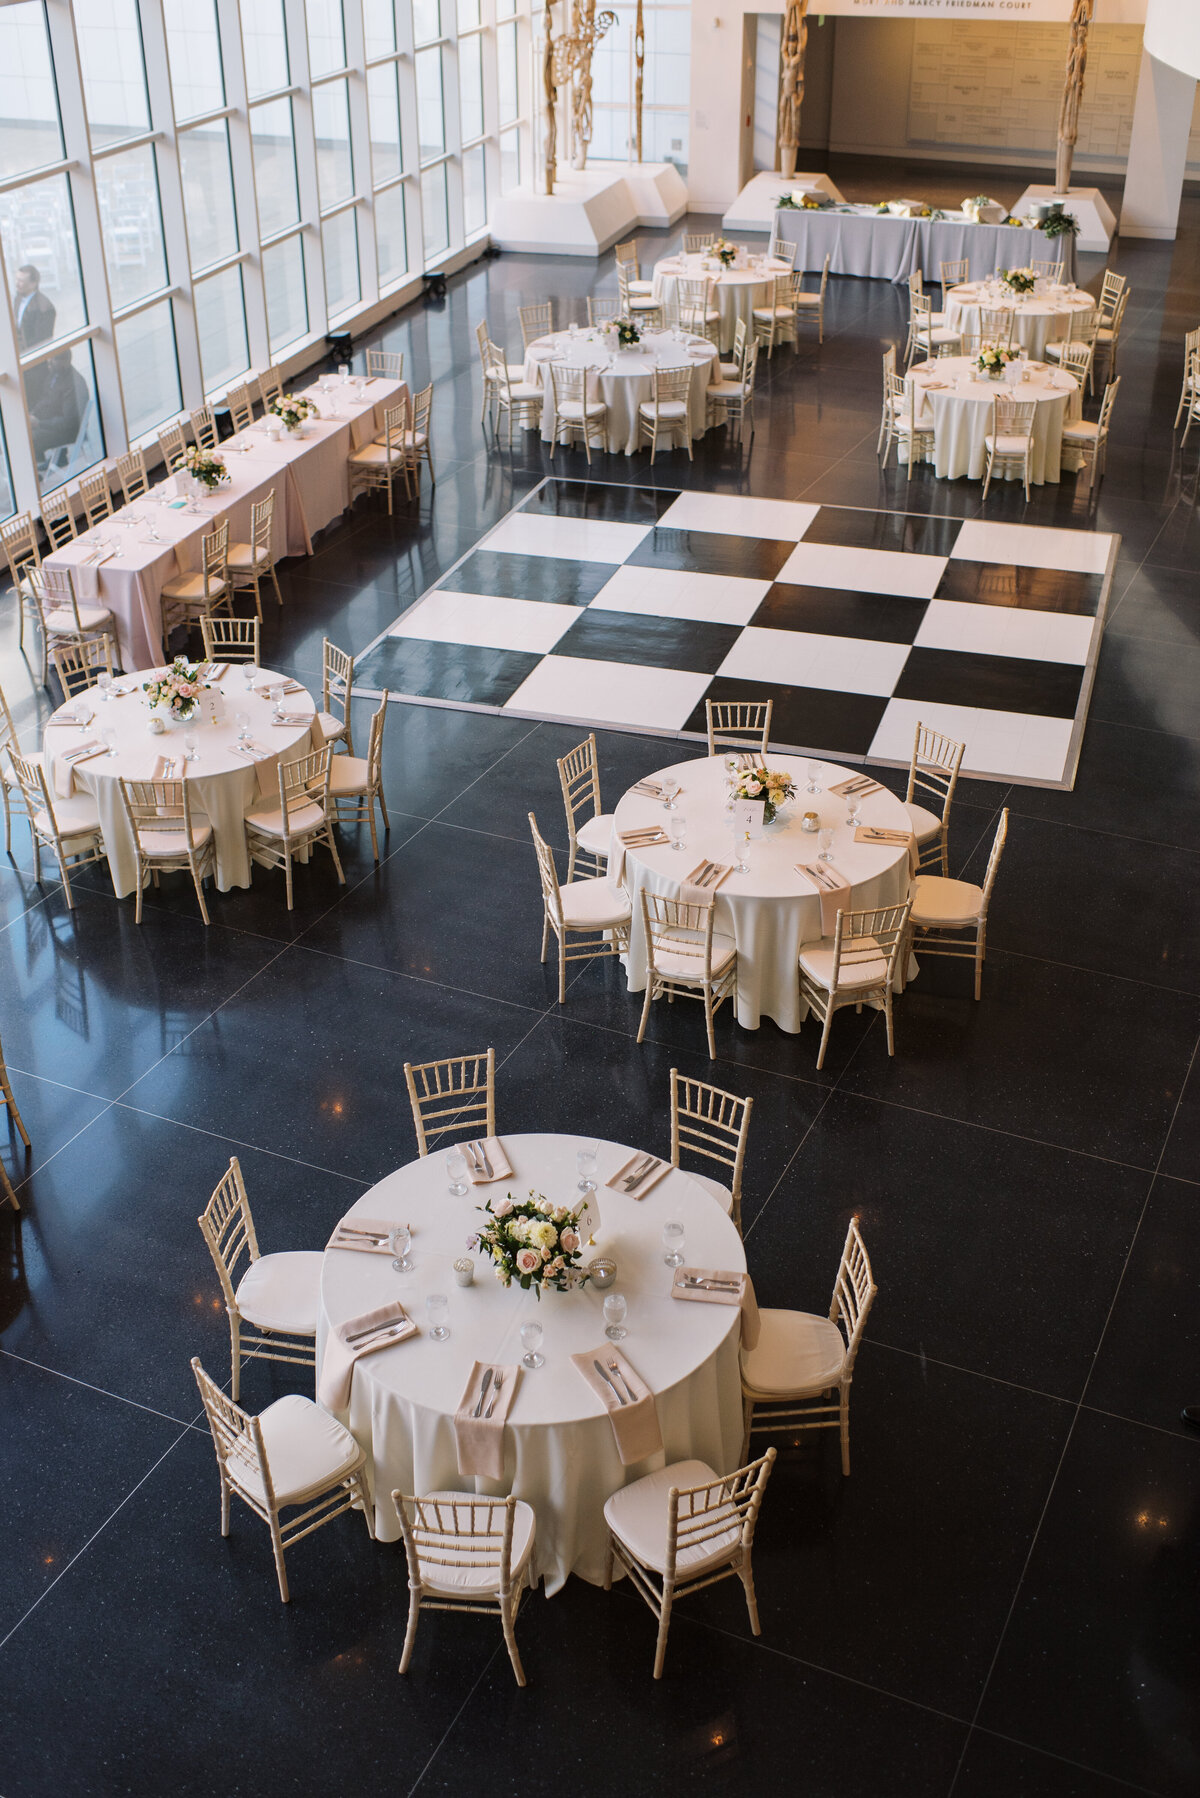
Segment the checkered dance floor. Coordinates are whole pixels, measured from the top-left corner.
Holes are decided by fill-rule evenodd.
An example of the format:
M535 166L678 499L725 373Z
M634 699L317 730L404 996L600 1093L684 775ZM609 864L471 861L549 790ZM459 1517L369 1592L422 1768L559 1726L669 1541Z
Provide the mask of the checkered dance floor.
M705 698L774 698L772 741L778 747L907 766L918 720L967 742L964 774L1052 786L1072 784L1119 539L1106 534L549 478L402 616L359 661L357 682L414 700L649 732L704 735Z

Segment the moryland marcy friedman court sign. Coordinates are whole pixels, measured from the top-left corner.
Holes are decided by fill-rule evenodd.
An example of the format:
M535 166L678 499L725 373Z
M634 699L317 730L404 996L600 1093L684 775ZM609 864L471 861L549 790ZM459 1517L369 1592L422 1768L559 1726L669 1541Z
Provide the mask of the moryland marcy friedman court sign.
M810 11L839 16L968 19L995 19L1040 22L1069 22L1072 14L1072 0L810 0Z

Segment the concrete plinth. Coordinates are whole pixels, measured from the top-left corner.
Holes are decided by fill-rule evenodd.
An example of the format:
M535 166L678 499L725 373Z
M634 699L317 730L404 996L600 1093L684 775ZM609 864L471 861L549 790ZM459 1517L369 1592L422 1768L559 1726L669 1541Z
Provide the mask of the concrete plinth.
M1116 219L1098 188L1072 188L1060 195L1052 186L1033 185L1027 188L1012 208L1014 216L1026 215L1032 203L1061 199L1064 209L1075 217L1079 225L1076 248L1082 251L1108 252L1116 227ZM1054 239L1049 239L1047 246L1047 258L1053 252Z
M671 163L641 164L593 162L584 170L561 169L556 177L554 195L548 196L523 183L502 197L493 210L491 237L504 250L597 258L637 227L670 227L687 211L687 191L677 169Z
M799 172L787 178L777 172L765 171L758 174L744 187L722 218L723 231L771 232L774 226L777 198L781 193L814 189L826 194L836 203L844 203L844 196L825 173Z

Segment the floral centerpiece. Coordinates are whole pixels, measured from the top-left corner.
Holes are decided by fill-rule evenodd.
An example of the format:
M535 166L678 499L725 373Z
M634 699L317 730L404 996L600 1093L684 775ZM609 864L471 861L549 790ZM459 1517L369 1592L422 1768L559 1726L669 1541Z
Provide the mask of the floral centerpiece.
M1007 365L1019 357L1021 351L1015 347L1000 347L988 344L983 346L977 358L977 369L987 378L997 380L1002 377Z
M191 444L171 465L174 470L192 477L211 493L230 478L224 460L213 451Z
M308 416L319 417L318 409L314 403L301 395L283 394L273 401L268 410L279 418L287 431L292 432L297 430Z
M164 673L156 679L143 683L143 689L149 696L149 705L165 710L175 719L181 722L191 719L197 709L201 695L208 683L199 678L199 665L191 664L185 656L178 656Z
M1033 292L1036 282L1035 271L1027 265L1013 268L1000 270L1000 279L1003 286L1013 295L1023 296Z
M533 1289L539 1298L545 1288L567 1291L586 1282L590 1275L580 1266L582 1238L579 1226L581 1211L554 1205L542 1195L531 1191L527 1200L516 1200L511 1193L495 1196L480 1209L486 1221L467 1246L483 1250L492 1260L496 1278L508 1288L514 1281L526 1290Z
M776 196L776 209L801 209L804 203L803 194L797 191L786 191Z
M764 824L772 823L781 807L794 797L796 787L790 776L782 771L773 771L761 766L741 771L734 786L734 798L745 800L764 800Z
M738 246L718 237L710 247L710 254L720 261L723 267L727 269L731 268L738 254Z
M615 338L618 347L622 349L635 349L641 341L641 329L632 317L620 316L603 322L600 328L601 335L607 339Z

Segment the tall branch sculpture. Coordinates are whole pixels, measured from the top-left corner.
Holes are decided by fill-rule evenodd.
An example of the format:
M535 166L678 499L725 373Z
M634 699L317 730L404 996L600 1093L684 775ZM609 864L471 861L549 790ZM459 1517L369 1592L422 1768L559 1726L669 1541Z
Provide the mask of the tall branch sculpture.
M546 112L545 149L545 193L553 196L557 164L557 84L555 78L555 46L553 34L552 8L553 0L546 0L544 16L545 24L543 66L544 95Z
M610 11L596 12L596 0L574 0L569 32L559 39L555 47L555 76L557 84L568 87L570 99L568 115L568 151L572 168L585 169L593 122L592 93L592 63L595 45L616 23L616 15Z
M1070 31L1064 90L1060 109L1055 176L1055 193L1062 194L1069 190L1074 150L1077 140L1079 114L1084 85L1088 34L1094 11L1094 0L1074 0Z
M637 0L635 28L635 133L636 161L640 164L643 158L643 100L645 49L645 37L643 0Z
M781 85L778 112L778 132L781 174L790 178L795 172L799 143L800 115L805 83L804 67L807 38L807 14L809 0L788 0L781 44Z

